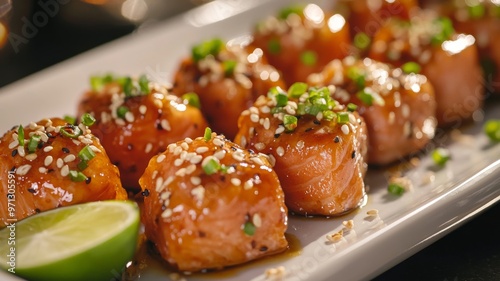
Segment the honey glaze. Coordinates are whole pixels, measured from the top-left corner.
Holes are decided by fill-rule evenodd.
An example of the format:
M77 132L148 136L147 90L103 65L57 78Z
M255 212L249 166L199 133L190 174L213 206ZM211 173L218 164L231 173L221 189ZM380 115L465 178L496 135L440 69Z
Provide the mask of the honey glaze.
M288 247L284 252L268 256L239 265L228 267L221 270L212 270L196 273L180 272L162 260L161 256L157 252L152 243L148 241L144 234L140 234L137 250L133 260L128 263L121 277L121 281L127 281L140 280L142 275L149 269L153 268L157 271L162 271L164 275L169 276L171 280L182 280L182 278L192 277L216 280L237 276L241 272L264 266L268 264L279 262L283 262L287 260L300 255L302 251L302 247L298 238L292 234L286 232L285 236L288 243Z

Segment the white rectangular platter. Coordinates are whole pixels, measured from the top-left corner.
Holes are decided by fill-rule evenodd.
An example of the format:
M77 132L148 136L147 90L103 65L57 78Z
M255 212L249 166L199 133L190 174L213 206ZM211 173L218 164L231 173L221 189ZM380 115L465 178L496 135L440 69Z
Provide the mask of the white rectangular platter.
M367 204L359 210L339 218L327 219L290 217L288 232L300 241L301 250L294 255L271 259L232 269L226 273L186 276L186 280L266 280L265 269L280 266L285 267L285 280L366 280L374 277L438 239L500 199L500 145L491 144L482 131L483 120L500 117L500 102L498 98L490 102L483 112L484 118L460 128L461 134L446 132L436 146L444 146L450 149L453 158L443 169L436 169L428 155L422 156L420 164L409 169L405 175L413 181L414 189L397 198L390 196L386 189L386 170L371 170L366 179L369 189ZM88 77L93 74L112 72L125 75L138 75L144 73L158 81L169 82L180 59L188 54L192 45L215 36L229 39L250 33L255 23L291 3L284 0L228 0L213 2L150 28L140 29L133 34L90 51L0 89L0 132L5 132L15 124L25 124L42 118L74 114L79 97L88 87ZM169 280L169 272L154 263L140 274L138 280ZM326 236L343 228L342 221L353 220L354 228L345 234L341 241L333 243L327 241ZM0 271L0 280L18 280L10 275ZM378 217L368 217L365 211L378 209ZM308 1L323 4L329 1ZM428 181L432 173L434 180Z

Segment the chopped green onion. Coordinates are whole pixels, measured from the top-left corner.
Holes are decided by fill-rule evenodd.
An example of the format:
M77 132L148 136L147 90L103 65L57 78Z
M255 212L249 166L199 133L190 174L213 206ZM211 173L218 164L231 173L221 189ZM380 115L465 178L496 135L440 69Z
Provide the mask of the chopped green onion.
M224 44L222 40L218 38L214 38L216 39L208 40L206 41L194 46L192 49L192 57L195 63L205 58L210 55L215 56L219 54L219 53L223 48Z
M221 168L220 163L215 159L217 158L210 158L202 167L204 171L207 175L211 175L217 173Z
M67 115L66 114L63 118L66 123L74 125L76 124L76 118L73 116Z
M229 76L233 75L235 69L237 65L237 62L234 60L225 60L227 61L223 61L222 64L223 70L226 77Z
M352 103L348 103L347 106L347 110L351 112L352 112L356 111L358 106L357 105Z
M421 69L421 67L418 63L410 61L402 65L401 68L402 69L404 73L408 74L413 73L420 73Z
M301 52L300 59L301 61L304 65L309 66L313 66L317 63L318 57L316 52L312 51L306 51L302 53Z
M36 150L41 139L42 138L38 135L32 135L30 138L28 145L28 149L29 153L34 153Z
M82 172L78 171L71 170L69 173L70 179L75 182L81 182L87 180L87 178Z
M256 230L256 226L251 222L246 222L243 226L243 231L245 234L249 236L253 236L255 234Z
M121 85L123 89L123 93L124 92L126 97L130 97L133 95L133 91L134 87L132 80L130 77L125 77L120 81L122 82Z
M281 49L281 44L279 40L275 38L272 38L268 43L268 49L271 54L276 55L280 53L282 48Z
M322 112L323 114L323 119L330 121L332 121L337 115L337 114L330 110L326 110Z
M347 77L353 81L359 89L361 89L365 88L365 81L366 81L364 72L360 68L356 67L351 67L347 69Z
M81 160L86 162L89 161L95 157L95 152L87 145L79 151L78 156Z
M186 100L188 103L190 105L197 108L201 108L201 104L199 98L199 97L196 93L192 92L190 92L183 95L182 94L182 99Z
M280 93L275 96L276 100L276 106L279 107L283 107L287 105L288 100L288 96Z
M139 78L138 82L139 86L141 92L146 95L150 92L149 85L149 81L146 76L147 75L141 75Z
M341 112L337 114L337 122L341 124L344 124L349 123L349 113L345 112Z
M205 130L204 135L204 139L206 142L210 141L212 136L212 132L211 128L207 127Z
M105 85L112 82L114 79L112 75L110 74L108 74L104 76L91 76L90 78L90 82L92 90L96 91L100 91L104 86Z
M449 150L448 150L444 148L438 148L434 150L431 155L433 160L436 164L440 166L444 166L447 162L447 161L451 159L450 153Z
M297 117L290 115L284 115L283 119L284 123L284 126L287 131L293 131L297 126L298 121Z
M18 130L18 138L19 146L24 146L25 141L24 136L25 134L24 129L22 125L19 125Z
M116 111L118 117L121 118L125 118L126 113L129 111L128 107L124 106L119 106Z
M88 162L84 161L80 161L77 165L78 169L81 171L85 170L88 166Z
M366 50L369 46L371 42L371 40L369 36L366 33L362 32L358 32L354 37L354 46L361 50Z
M452 34L454 34L455 30L454 30L452 21L449 18L445 17L440 17L434 21L435 26L436 24L436 30L440 31L431 38L431 43L435 45L438 45L449 39Z
M470 18L474 19L478 19L482 18L485 14L486 10L485 6L482 4L475 4L477 5L468 6L468 11Z
M364 104L369 106L373 105L373 103L374 97L369 93L363 90L361 91L359 91L356 95Z
M301 16L303 13L304 6L300 5L291 5L289 6L284 8L279 12L278 17L280 19L285 20L287 19L289 15L294 14Z
M83 132L82 131L78 126L70 125L72 124L68 124L60 128L60 131L59 131L62 136L72 138L76 138L81 135L82 135Z
M81 123L85 125L86 126L92 126L96 121L96 120L91 114L87 113L86 113L82 115L81 119Z
M293 98L298 98L302 95L307 92L308 86L306 83L300 82L296 82L289 87L288 92L288 96L292 97Z
M489 138L493 141L496 142L500 142L500 119L495 119L497 120L489 120L485 123L484 127L484 131Z
M388 186L388 192L394 195L398 195L398 196L403 194L406 190L404 187L396 183L390 183Z

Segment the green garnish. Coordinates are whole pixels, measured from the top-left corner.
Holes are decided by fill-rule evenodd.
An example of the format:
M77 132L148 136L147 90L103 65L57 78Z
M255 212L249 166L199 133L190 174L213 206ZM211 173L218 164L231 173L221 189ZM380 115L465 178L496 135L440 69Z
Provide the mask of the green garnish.
M212 136L212 132L211 128L207 127L205 130L204 135L204 139L206 142L210 141Z
M69 173L70 179L75 182L79 182L86 181L87 179L87 178L82 172L78 171L71 170Z
M81 171L85 170L88 166L88 162L84 161L80 161L77 165L78 169Z
M42 138L38 135L32 135L28 143L28 152L30 153L34 153L36 150L41 139Z
M352 103L348 103L347 106L347 110L351 112L352 112L356 111L358 106L357 105Z
M96 121L96 120L91 114L87 113L86 113L82 115L81 119L81 123L85 125L86 126L92 126Z
M95 152L87 145L79 151L78 156L81 160L87 162L94 158L95 156Z
M211 175L216 173L221 169L221 165L220 164L216 159L217 158L210 158L209 160L204 163L203 163L202 167L204 171L207 175Z
M374 98L373 95L372 95L364 90L360 91L355 95L366 105L371 106L373 105Z
M121 118L125 118L126 113L129 111L128 107L124 106L119 106L116 111L118 117Z
M96 91L100 91L104 86L105 85L113 81L114 79L112 75L110 74L106 74L108 75L100 76L91 76L90 78L90 82L92 90Z
M270 53L274 55L279 54L281 51L281 44L279 40L275 38L273 38L268 42L268 46L267 46Z
M353 66L348 68L346 73L347 77L353 81L359 89L364 89L366 82L365 84L366 79L365 78L365 74L362 69Z
M298 98L302 95L307 92L308 88L308 86L306 83L300 82L296 82L290 86L287 93L288 95L289 96L293 98Z
M243 231L245 234L249 236L253 236L255 234L256 230L256 226L251 222L246 222L243 226Z
M149 86L149 81L146 76L147 75L141 75L139 78L138 82L140 91L144 94L147 95L149 92L150 91Z
M237 62L234 60L225 60L227 61L223 61L222 64L223 70L226 77L233 75L235 69L237 65Z
M277 107L283 107L287 105L288 100L288 96L285 94L280 93L275 96L276 98Z
M289 6L284 8L279 12L278 17L280 19L285 20L287 19L289 15L294 14L301 16L303 13L304 6L300 5L291 5Z
M362 32L358 32L354 37L354 46L361 50L365 50L370 46L371 40L369 36L366 33Z
M418 63L410 61L402 65L401 68L402 69L404 73L408 74L413 73L420 73L421 69L421 67Z
M117 82L121 85L126 97L130 97L133 95L133 91L134 87L132 80L130 77L122 77L124 78L120 78Z
M79 127L71 124L68 124L60 128L60 131L59 131L62 136L72 138L78 138L78 136L82 135L83 132L82 131Z
M314 66L317 62L318 57L315 51L305 51L300 55L300 59L303 64L307 66Z
M337 122L341 124L344 124L349 123L349 113L347 112L341 112L337 114Z
M497 120L489 120L485 123L484 127L484 131L491 141L498 142L500 142L500 119L495 119Z
M406 190L404 187L399 184L395 183L390 183L388 186L388 191L389 193L394 195L398 195L398 196L403 194Z
M73 116L67 115L66 114L63 118L65 122L70 124L75 125L76 123L76 118Z
M330 110L326 110L322 112L323 114L323 119L324 119L328 121L332 121L337 115L337 114Z
M431 155L434 162L436 164L440 166L444 166L447 162L447 161L451 159L450 153L448 149L442 148L438 148L434 150Z
M192 92L190 92L183 95L182 94L182 99L186 100L188 103L190 105L197 108L201 108L201 104L199 98L199 97L196 93Z
M432 37L431 39L431 43L435 45L438 45L449 39L451 35L455 33L452 22L449 18L445 17L440 17L434 21L436 28L439 32Z
M478 19L482 18L485 14L486 10L485 6L482 4L475 4L477 5L468 6L468 11L470 18L474 19Z
M192 57L195 63L205 58L210 55L215 56L219 54L219 53L222 49L224 45L224 43L221 39L217 38L214 39L205 41L197 45L195 45L192 49Z
M296 117L292 115L284 115L283 120L285 129L288 131L293 131L297 126L298 121L297 117Z
M19 146L24 146L25 139L24 138L25 132L24 134L24 129L22 125L19 125L18 130L18 138Z

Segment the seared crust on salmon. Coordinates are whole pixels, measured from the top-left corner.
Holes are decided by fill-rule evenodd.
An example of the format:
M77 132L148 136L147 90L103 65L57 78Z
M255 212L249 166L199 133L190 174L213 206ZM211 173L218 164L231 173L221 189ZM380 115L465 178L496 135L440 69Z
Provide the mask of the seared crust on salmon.
M357 105L357 110L366 122L369 138L367 163L381 165L388 164L400 160L410 154L415 154L433 139L437 122L435 117L436 105L433 87L425 76L413 73L405 74L401 69L366 58L361 60L350 57L340 60L334 60L320 73L310 75L308 80L311 85L324 86L335 85L333 96L336 100L345 105L352 103Z
M367 145L365 121L355 112L350 112L343 106L331 99L328 88L309 88L305 83L296 83L288 90L288 94L280 89L272 89L268 97L260 97L250 109L242 113L239 122L240 130L234 141L243 146L261 153L268 154L274 163L274 167L285 193L285 200L289 209L295 213L313 215L341 215L358 207L365 194L365 186L363 180L366 169L365 157Z
M184 140L170 145L166 151L152 158L140 182L144 196L144 209L142 216L147 237L152 241L165 261L182 271L199 271L205 269L217 269L242 263L285 250L288 244L284 236L287 226L287 209L284 203L284 196L277 176L265 156L244 150L222 136L207 132L204 137Z
M170 94L168 88L148 81L143 76L138 81L128 77L120 78L105 78L103 82L84 94L78 108L79 114L88 113L94 116L97 121L91 128L106 149L111 160L120 170L122 183L125 188L134 192L139 190L138 181L152 156L164 151L169 144L186 138L201 135L207 124L199 109L191 105L185 100Z
M117 199L123 200L127 198L126 192L121 186L118 169L110 161L104 149L98 140L85 125L72 125L59 118L52 118L30 123L26 126L15 126L0 139L0 165L2 172L0 176L0 212L1 226L6 225L13 220L20 220L34 214L59 207L94 201ZM12 203L16 204L15 209L11 210Z

